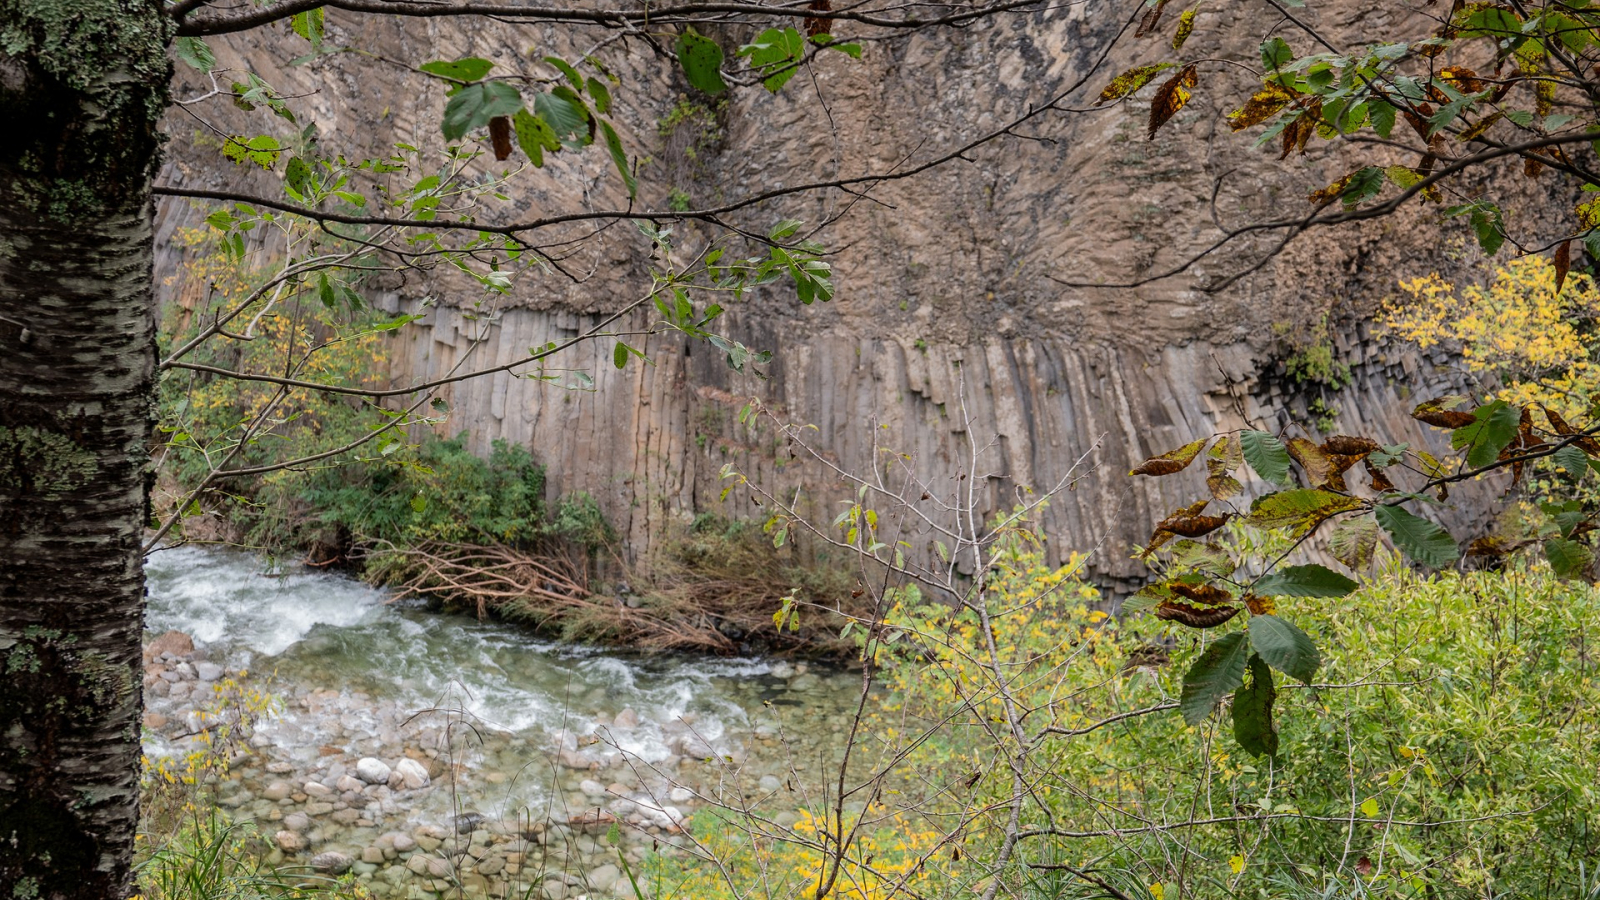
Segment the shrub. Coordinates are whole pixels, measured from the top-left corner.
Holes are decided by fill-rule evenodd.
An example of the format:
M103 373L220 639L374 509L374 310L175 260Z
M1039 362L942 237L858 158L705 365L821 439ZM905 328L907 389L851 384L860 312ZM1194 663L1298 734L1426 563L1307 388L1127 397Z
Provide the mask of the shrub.
M1249 757L1218 731L1229 727L1227 709L1193 729L1172 708L1184 670L1203 647L1193 634L1149 617L1107 618L1099 592L1075 578L1075 565L1047 568L1037 547L1017 542L991 572L990 615L1004 686L986 662L987 639L976 615L903 589L884 627L859 640L884 668L883 685L857 750L891 773L882 783L907 833L934 832L919 896L971 896L1001 877L1005 896L1106 896L1104 884L1137 897L1390 897L1403 898L1580 896L1580 880L1600 863L1595 773L1600 764L1600 703L1591 638L1600 624L1600 597L1591 585L1561 583L1541 564L1492 573L1417 575L1390 559L1372 583L1345 598L1295 601L1294 619L1313 633L1326 656L1315 687L1283 682L1279 691L1280 756ZM1036 831L1006 871L991 871L1009 817L1014 759L1026 766L1022 828ZM1004 688L1031 725L1051 723L1058 731L1021 753L1005 730ZM758 854L804 858L804 834L785 850L733 844L723 871L773 871ZM787 896L753 877L739 886L752 897Z
M315 525L339 529L358 541L380 541L403 545L430 540L517 544L534 540L546 533L543 505L544 471L526 448L496 440L486 461L467 450L465 432L451 440L430 438L383 459L352 466L321 470L297 494L298 505L313 511Z

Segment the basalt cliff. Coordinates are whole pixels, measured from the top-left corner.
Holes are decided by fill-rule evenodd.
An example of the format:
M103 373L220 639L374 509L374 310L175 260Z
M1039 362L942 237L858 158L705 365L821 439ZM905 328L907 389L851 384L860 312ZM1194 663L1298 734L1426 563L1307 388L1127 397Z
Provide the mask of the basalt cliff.
M1197 495L1203 471L1165 479L1129 479L1131 464L1205 434L1242 425L1374 435L1392 443L1436 441L1406 415L1416 401L1460 383L1445 355L1427 358L1382 341L1372 313L1404 277L1436 272L1466 278L1479 259L1465 227L1439 224L1437 207L1407 208L1390 218L1301 236L1273 256L1281 231L1243 237L1183 266L1230 228L1307 213L1306 192L1342 176L1351 162L1326 148L1286 159L1229 130L1222 114L1250 90L1245 76L1224 65L1206 70L1194 100L1153 140L1145 140L1150 89L1121 104L1094 107L1094 97L1117 71L1165 57L1167 34L1136 40L1124 26L1133 4L1096 2L1044 6L968 26L867 42L861 60L825 53L775 96L753 84L716 99L693 92L671 60L640 40L613 61L623 142L641 159L638 209L707 208L775 187L911 169L1033 111L1042 110L1008 134L914 176L757 204L730 217L754 231L787 216L821 224L838 291L832 302L801 305L779 282L729 306L723 325L738 341L775 354L760 376L732 372L712 346L662 334L638 342L651 362L615 369L609 340L579 346L558 362L593 377L592 392L504 372L448 387L448 433L465 430L479 449L498 438L527 445L546 466L552 491L589 490L636 555L699 512L758 518L766 514L743 490L722 497L727 463L777 494L805 494L825 518L848 489L824 467L800 465L769 425L754 430L737 415L753 397L796 424L840 471L881 471L886 447L935 485L952 485L977 450L986 512L1080 474L1043 514L1055 550L1098 548L1098 576L1129 584L1144 572L1126 551L1164 514ZM578 57L603 35L475 19L394 21L329 13L329 42L361 49L290 66L286 32L212 42L222 65L255 70L313 112L324 145L348 154L383 152L396 141L438 146L443 88L385 63L481 56L513 69L552 52ZM540 236L562 259L497 301L444 276L420 274L373 283L370 299L385 308L426 314L391 340L392 381L398 385L441 376L469 355L472 369L509 363L535 346L573 336L650 288L649 244L625 222L591 235L592 223ZM598 146L519 177L502 214L506 222L559 211L627 207L626 189ZM1253 59L1272 7L1249 3L1202 8L1190 46L1211 45L1217 58ZM200 141L174 146L162 178L175 185L273 190L269 179L234 166ZM1305 11L1325 33L1353 41L1373 40L1408 14L1392 4L1343 0ZM192 302L204 291L180 274L175 229L197 225L205 207L171 200L159 208L167 302ZM1349 378L1293 378L1286 363L1312 346L1330 351ZM730 50L753 36L755 28L731 25L711 35ZM704 224L679 225L680 246L692 248L711 234ZM207 80L187 71L179 98L205 93ZM1517 181L1533 209L1549 185ZM623 329L643 330L651 317L638 314Z

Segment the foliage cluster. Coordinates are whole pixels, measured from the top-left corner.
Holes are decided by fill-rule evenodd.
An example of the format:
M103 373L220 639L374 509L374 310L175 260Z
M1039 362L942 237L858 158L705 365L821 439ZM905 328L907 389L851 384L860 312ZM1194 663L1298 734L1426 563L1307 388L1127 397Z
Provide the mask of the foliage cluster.
M1521 159L1524 176L1537 179L1547 168L1574 178L1585 192L1571 210L1565 233L1551 241L1559 269L1566 270L1574 240L1600 249L1600 203L1591 196L1600 186L1583 149L1591 143L1595 123L1593 68L1600 55L1600 11L1587 0L1546 0L1519 4L1463 3L1348 44L1293 16L1298 48L1283 36L1270 35L1259 44L1258 88L1226 117L1235 132L1264 126L1256 144L1278 143L1281 159L1305 153L1314 140L1357 142L1367 148L1358 166L1307 197L1317 211L1302 225L1285 219L1279 226L1301 228L1385 215L1412 198L1440 205L1443 217L1465 219L1486 255L1495 255L1508 241L1520 249L1532 249L1513 233L1519 224L1495 198L1505 186L1486 191L1462 177L1502 158ZM1231 70L1242 63L1189 42L1199 16L1212 14L1197 6L1163 22L1166 2L1147 3L1136 30L1139 37L1171 30L1169 59L1135 67L1114 78L1099 95L1098 104L1124 100L1159 78L1148 112L1148 135L1152 140L1203 89L1201 74L1225 63Z
M1574 420L1588 413L1600 391L1600 334L1596 333L1595 320L1600 314L1600 290L1588 273L1571 272L1564 279L1550 260L1530 255L1493 268L1488 286L1470 285L1459 287L1434 274L1400 282L1406 296L1389 303L1380 321L1389 333L1424 349L1441 344L1458 353L1468 372L1492 379L1498 386L1497 398L1516 405L1543 404Z
M1278 754L1251 759L1222 738L1223 724L1139 712L1171 707L1183 693L1182 671L1221 642L1142 613L1108 620L1099 593L1074 576L1079 560L1059 569L1046 566L1038 547L1019 542L1007 554L989 594L990 635L973 612L930 601L907 589L865 649L883 667L888 694L875 705L862 746L898 760L888 793L896 812L874 814L886 831L847 855L847 876L868 887L908 874L918 897L976 896L997 876L1016 897L1104 897L1104 883L1137 898L1218 897L1250 898L1582 896L1580 879L1600 858L1594 830L1600 802L1592 775L1600 760L1600 688L1589 638L1600 621L1600 595L1590 586L1561 580L1540 564L1500 572L1419 576L1388 555L1375 582L1344 597L1294 600L1296 620L1318 639L1325 658L1317 684L1282 689ZM825 868L799 824L785 842L753 841L736 823L696 821L696 834L717 850L718 866L696 869L661 897L789 897ZM999 874L989 867L1004 837L1011 778L994 725L1003 718L1002 687L984 657L991 636L1018 704L1055 726L1037 749L1044 763L1028 772L1027 855Z

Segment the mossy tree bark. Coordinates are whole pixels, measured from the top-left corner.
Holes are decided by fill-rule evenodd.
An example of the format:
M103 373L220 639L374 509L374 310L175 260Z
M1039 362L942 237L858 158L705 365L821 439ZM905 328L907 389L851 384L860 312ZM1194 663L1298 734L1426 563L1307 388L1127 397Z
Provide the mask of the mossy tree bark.
M169 28L158 0L0 0L0 293L0 757L0 898L126 897L130 890L130 866L137 821L143 592L141 538L146 519L156 345L153 308L151 183L161 145L156 123L167 104L170 69L165 50Z

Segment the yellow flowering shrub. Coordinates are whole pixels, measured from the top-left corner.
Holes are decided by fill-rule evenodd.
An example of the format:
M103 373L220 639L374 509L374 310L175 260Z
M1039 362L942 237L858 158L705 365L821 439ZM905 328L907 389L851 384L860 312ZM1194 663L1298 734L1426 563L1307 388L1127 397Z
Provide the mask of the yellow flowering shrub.
M831 820L823 810L799 809L794 824L776 833L770 825L756 824L728 811L697 814L691 826L704 858L681 855L653 858L640 885L648 883L653 896L665 900L765 900L816 897L820 884L831 878L831 889L824 895L837 900L876 900L929 895L939 878L927 859L940 845L943 834L905 813L877 803L856 814L846 814L845 830L855 835L835 872L835 855L830 849Z
M1513 404L1543 403L1570 417L1588 411L1600 377L1595 357L1600 341L1591 324L1600 312L1600 290L1589 275L1570 272L1558 294L1555 267L1543 256L1526 256L1497 267L1488 286L1457 286L1434 274L1399 283L1406 297L1387 304L1379 320L1389 333L1425 349L1442 344L1458 347L1469 372L1497 374L1504 384L1497 397Z

